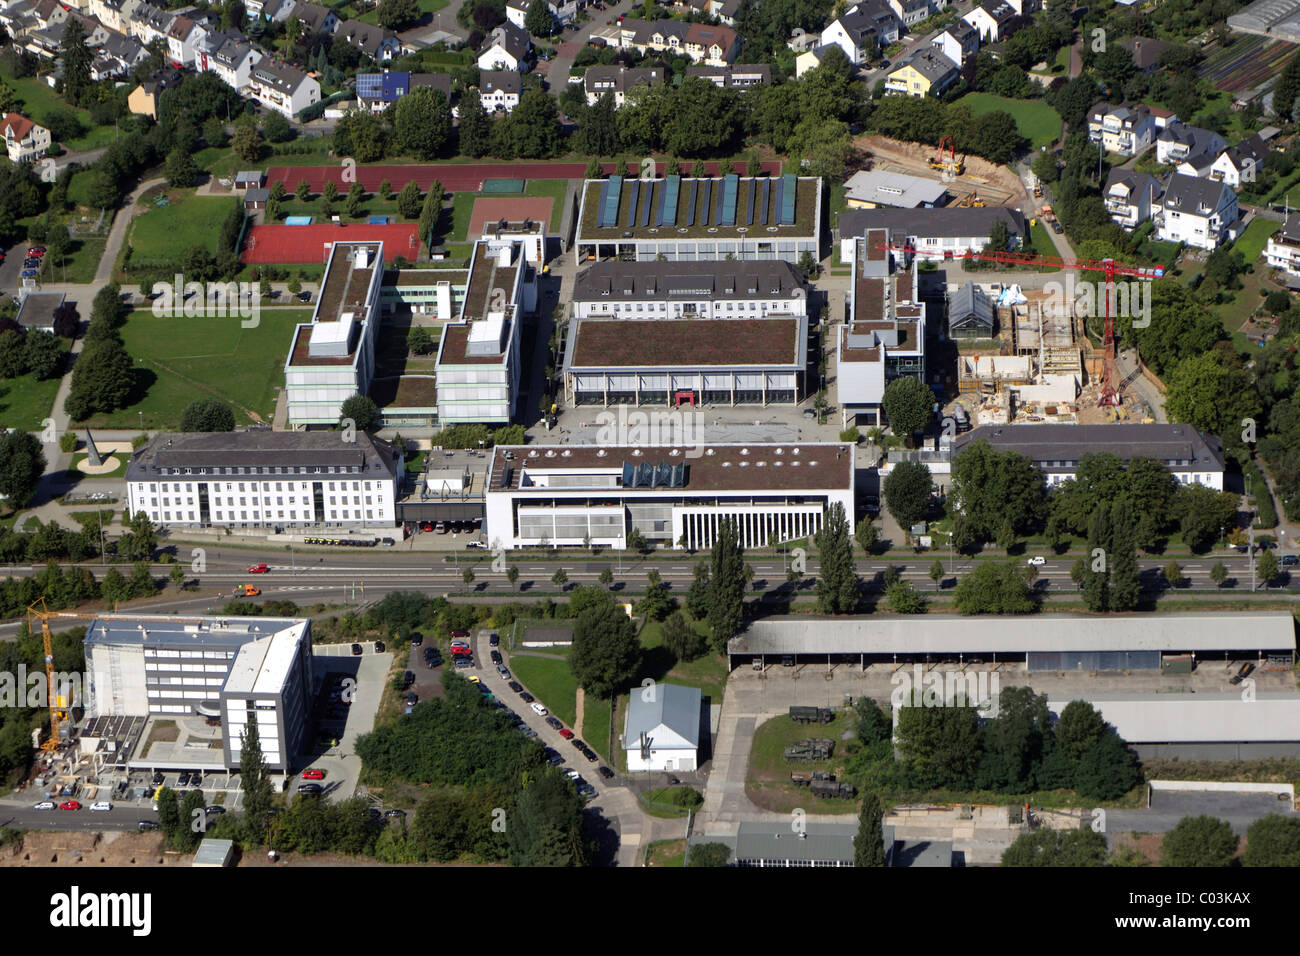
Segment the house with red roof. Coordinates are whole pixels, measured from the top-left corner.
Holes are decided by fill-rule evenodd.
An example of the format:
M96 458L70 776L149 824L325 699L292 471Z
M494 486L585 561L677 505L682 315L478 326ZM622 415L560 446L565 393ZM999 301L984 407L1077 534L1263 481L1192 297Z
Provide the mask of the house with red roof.
M14 163L29 162L45 155L51 144L51 134L48 129L19 114L11 112L5 115L0 126L3 130L8 158Z

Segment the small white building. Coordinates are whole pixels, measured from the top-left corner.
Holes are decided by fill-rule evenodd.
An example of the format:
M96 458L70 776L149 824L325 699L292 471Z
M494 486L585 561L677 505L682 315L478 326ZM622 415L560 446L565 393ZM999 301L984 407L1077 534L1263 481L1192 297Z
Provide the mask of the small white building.
M1006 38L1013 30L1013 23L1020 17L1014 6L1005 0L987 0L982 5L974 8L961 18L978 32L981 44L992 44Z
M274 63L267 59L256 64L250 71L249 88L255 99L267 108L273 109L290 119L302 110L320 101L320 87L317 81L300 70L287 65Z
M959 20L954 24L935 35L930 43L950 60L958 64L962 64L978 53L980 43L979 32L967 22Z
M522 75L510 69L500 71L484 71L480 73L480 100L482 108L489 113L493 112L510 113L519 103L522 85Z
M1136 171L1114 168L1109 175L1104 196L1105 205L1113 220L1127 230L1131 230L1150 219L1162 195L1162 190L1158 181L1149 174Z
M1300 212L1290 214L1280 229L1269 238L1265 251L1266 260L1269 267L1283 269L1293 277L1300 277Z
M866 53L873 38L880 50L897 41L901 32L901 24L897 15L884 0L865 0L852 6L823 30L820 39L820 46L839 46L851 63L859 65L866 61ZM800 69L799 76L805 71Z
M1169 124L1159 132L1156 141L1156 157L1158 162L1169 165L1175 165L1190 160L1200 166L1200 161L1195 157L1204 156L1213 157L1226 148L1226 142L1222 136L1214 132L1179 122Z
M510 22L501 24L493 30L489 37L489 41L478 58L477 64L481 71L500 71L507 70L521 72L525 69L532 46L531 39L526 31Z
M1235 238L1238 230L1239 209L1235 192L1225 182L1174 173L1170 179L1154 217L1157 240L1181 243L1211 251L1217 248L1221 243Z
M0 128L3 132L7 155L10 161L16 163L30 162L45 155L51 144L51 135L50 130L17 113L7 113L0 123Z
M630 694L622 745L625 752L628 772L661 771L693 771L697 769L701 718L702 696L700 689L663 683L645 689L637 688Z

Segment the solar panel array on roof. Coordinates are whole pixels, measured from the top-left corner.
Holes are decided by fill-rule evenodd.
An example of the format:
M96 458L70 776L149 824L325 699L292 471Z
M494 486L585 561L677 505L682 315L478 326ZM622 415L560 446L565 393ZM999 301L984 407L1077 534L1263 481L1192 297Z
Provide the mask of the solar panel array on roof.
M621 198L622 176L613 176L602 185L600 206L597 223L598 227L613 227L617 225L617 213Z
M747 205L746 226L752 226L754 221L756 191L757 183L756 179L752 178L748 180L747 189Z
M630 228L636 225L636 217L637 205L640 194L641 183L636 180L632 180L630 184L630 196L625 226Z
M660 208L658 221L658 225L674 225L676 221L676 212L680 188L680 176L673 175L666 178L661 194Z
M739 177L735 174L727 174L724 179L720 208L719 225L724 226L735 226L738 194L739 190Z
M641 206L641 211L640 224L642 228L648 226L652 209L652 198L654 193L655 185L653 181L644 182L644 194Z
M786 184L784 176L775 181L773 202L772 217L774 223L780 224L780 213L783 208L783 200Z
M701 205L701 213L700 224L706 226L710 225L710 221L712 190L713 183L712 180L705 180L703 184L703 195Z
M762 196L760 210L760 224L765 226L768 222L768 214L771 186L771 179L764 179L762 185Z
M652 464L648 462L632 463L624 461L623 466L623 488L655 488L659 487L680 488L685 486L685 463Z
M795 221L795 206L797 186L797 177L793 174L782 175L782 190L780 210L778 225L792 225Z
M365 99L380 99L382 95L382 88L383 74L367 73L356 75L356 92L359 97Z
M691 180L689 201L687 209L687 219L685 225L688 227L694 226L697 195L699 180Z

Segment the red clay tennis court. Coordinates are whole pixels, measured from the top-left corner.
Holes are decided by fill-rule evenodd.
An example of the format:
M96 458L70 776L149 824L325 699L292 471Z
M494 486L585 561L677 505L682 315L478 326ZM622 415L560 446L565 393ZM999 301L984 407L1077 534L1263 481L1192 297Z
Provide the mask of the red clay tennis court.
M580 179L585 177L586 163L533 163L465 164L357 165L354 178L369 192L376 193L381 182L387 178L394 192L398 192L408 181L415 181L422 191L426 191L434 180L439 180L447 192L479 192L485 179ZM267 188L277 181L283 182L288 192L294 192L299 181L305 180L313 194L319 194L326 181L332 181L345 193L352 183L343 179L343 165L270 167L267 172ZM763 171L769 175L779 175L782 169L779 160L762 163ZM716 175L720 164L716 162L706 162L706 175ZM613 174L617 168L617 162L608 162L603 164L606 174ZM658 162L656 175L663 175L665 164ZM682 162L683 172L688 173L694 164ZM635 166L630 173L637 175Z
M241 260L247 264L294 264L325 263L334 242L351 242L380 241L384 243L384 255L387 262L400 255L414 262L419 253L418 226L414 223L379 225L352 224L348 225L323 224L302 226L272 225L253 226L247 233Z

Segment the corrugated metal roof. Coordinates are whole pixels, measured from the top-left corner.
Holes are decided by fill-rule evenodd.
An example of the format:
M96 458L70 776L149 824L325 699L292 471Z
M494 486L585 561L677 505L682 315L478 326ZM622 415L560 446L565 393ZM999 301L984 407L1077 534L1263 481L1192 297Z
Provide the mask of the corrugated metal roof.
M650 732L662 724L689 742L693 748L698 746L700 715L702 696L700 689L671 684L658 683L651 696L638 689L629 696L629 706L625 726L625 740L628 745L635 746L642 732Z
M1219 694L1159 694L1124 696L1103 696L1048 697L1048 707L1056 715L1073 699L1084 699L1091 703L1108 723L1114 725L1120 736L1129 743L1176 743L1300 741L1300 695L1261 695L1245 700L1239 691Z

